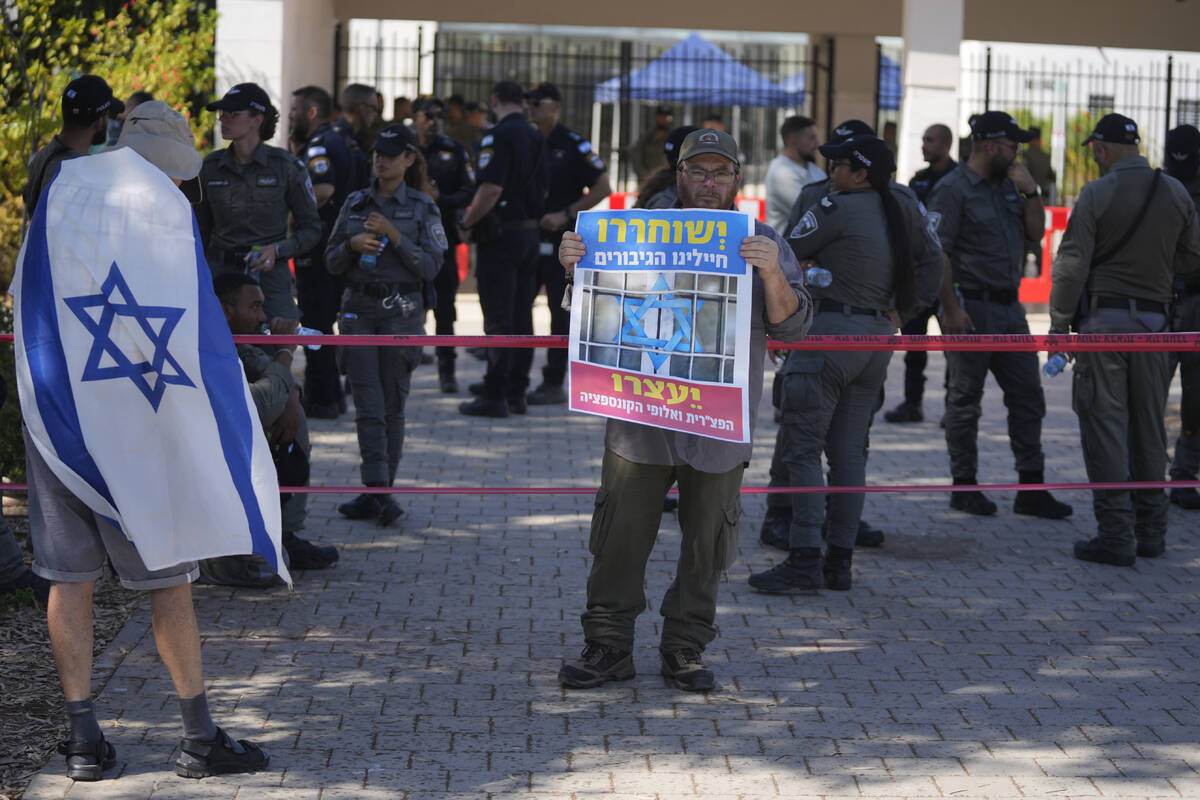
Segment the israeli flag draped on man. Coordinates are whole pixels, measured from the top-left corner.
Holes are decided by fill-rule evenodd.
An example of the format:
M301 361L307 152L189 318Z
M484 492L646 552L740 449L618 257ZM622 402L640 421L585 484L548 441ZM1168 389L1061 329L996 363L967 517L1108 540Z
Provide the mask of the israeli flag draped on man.
M290 583L281 554L280 507L276 474L231 335L214 291L190 204L169 177L127 147L65 162L40 202L20 254L14 282L16 367L22 413L32 441L60 481L99 515L108 519L132 541L149 570L192 560L252 552L262 555Z

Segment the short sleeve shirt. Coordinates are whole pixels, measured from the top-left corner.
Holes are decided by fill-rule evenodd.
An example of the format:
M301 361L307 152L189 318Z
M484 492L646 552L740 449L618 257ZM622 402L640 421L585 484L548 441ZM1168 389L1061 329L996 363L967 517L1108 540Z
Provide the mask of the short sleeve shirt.
M579 134L559 122L546 139L549 171L549 188L546 204L546 212L561 211L584 195L584 190L593 185L606 170L605 165L593 150L590 143Z
M521 114L514 112L499 122L481 140L477 175L479 182L499 185L504 190L495 210L504 222L538 219L544 214L547 177L544 140Z
M954 280L964 288L997 291L1016 290L1020 284L1025 246L1024 201L1011 180L988 181L962 163L957 168L935 185L929 196L927 205L931 221L951 262Z
M318 209L326 235L336 219L339 211L349 193L353 190L354 167L351 155L342 136L336 132L329 122L319 126L309 139L302 157L313 185L332 185L335 191L328 201Z

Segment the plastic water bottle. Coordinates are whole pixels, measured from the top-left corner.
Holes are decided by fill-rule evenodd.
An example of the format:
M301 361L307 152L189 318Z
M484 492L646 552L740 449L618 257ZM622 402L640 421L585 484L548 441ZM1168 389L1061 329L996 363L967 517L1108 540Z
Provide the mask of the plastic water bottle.
M822 267L810 267L804 273L806 284L820 288L824 288L830 286L833 280L832 274L829 270Z
M323 331L302 326L298 326L297 329L293 335L303 335L320 336L325 335ZM271 331L268 324L264 323L259 329L260 335L271 335ZM313 344L311 345L304 345L305 349L312 351L321 350L322 344Z
M1054 353L1048 359L1043 368L1043 373L1048 377L1054 377L1059 376L1071 359L1066 353Z
M377 266L377 254L373 253L364 253L360 256L359 265L359 269L366 271L374 271ZM389 242L388 237L384 236L381 241L380 253L387 247Z

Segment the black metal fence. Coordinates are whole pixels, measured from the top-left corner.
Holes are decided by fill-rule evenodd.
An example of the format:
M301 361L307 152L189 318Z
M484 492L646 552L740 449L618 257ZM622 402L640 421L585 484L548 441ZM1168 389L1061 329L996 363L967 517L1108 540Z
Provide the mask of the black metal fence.
M1154 165L1162 164L1165 133L1178 124L1200 122L1200 71L1167 55L1134 63L1129 55L1115 55L1109 63L1090 61L1056 62L1046 59L1031 61L996 54L988 47L981 54L964 60L960 107L961 135L965 135L968 115L991 109L1009 111L1023 126L1039 126L1056 175L1056 203L1071 205L1086 182L1100 175L1088 149L1081 146L1100 117L1113 111L1128 116L1139 124L1142 151Z
M778 130L784 118L795 113L813 116L816 109L825 107L831 83L830 52L803 44L705 43L672 60L669 69L656 61L679 41L622 40L598 37L568 37L504 32L490 33L439 31L436 35L420 34L416 41L387 40L374 36L358 42L339 32L335 84L338 89L353 81L375 85L387 96L414 96L422 84L443 98L457 93L469 101L486 102L492 84L506 78L530 87L546 79L556 84L563 96L562 122L588 138L615 174L615 188L633 191L638 181L630 157L634 143L653 125L653 111L659 103L671 106L675 125L700 124L708 115L718 118L737 139L742 150L748 188L763 182L767 165L780 149ZM684 75L691 90L673 84Z

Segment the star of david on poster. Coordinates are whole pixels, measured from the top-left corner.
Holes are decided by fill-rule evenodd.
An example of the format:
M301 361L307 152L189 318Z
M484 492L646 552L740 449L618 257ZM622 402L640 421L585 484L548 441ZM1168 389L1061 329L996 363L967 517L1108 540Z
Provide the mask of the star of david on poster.
M623 305L625 323L619 337L620 341L631 344L638 344L658 350L688 352L705 352L699 341L695 342L694 351L692 345L692 302L688 299L676 298L671 292L664 275L659 274L650 294L640 301L626 298ZM644 329L644 318L646 313L656 309L669 310L675 319L675 328L670 340L651 337ZM669 357L669 353L651 352L648 355L656 372ZM696 312L704 306L704 300L696 300Z
M186 309L177 307L140 305L134 297L115 261L98 294L64 298L64 302L94 338L81 379L86 382L128 378L139 389L153 408L157 412L167 385L195 386L168 349L169 340ZM119 316L133 319L153 348L150 358L134 361L113 339L113 324ZM98 316L94 316L92 309L100 309Z

